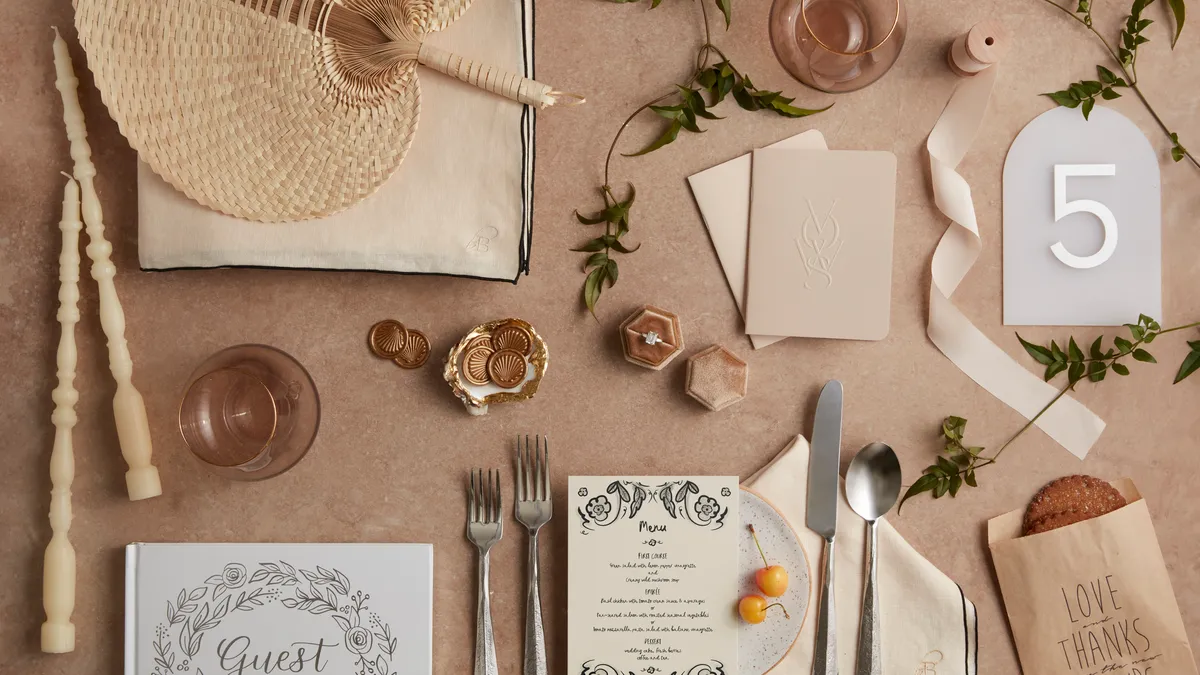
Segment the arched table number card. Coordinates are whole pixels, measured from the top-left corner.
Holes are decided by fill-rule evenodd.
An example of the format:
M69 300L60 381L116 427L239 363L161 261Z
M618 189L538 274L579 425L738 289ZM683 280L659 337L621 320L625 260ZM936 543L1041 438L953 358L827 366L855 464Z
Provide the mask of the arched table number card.
M1075 110L1059 107L1038 116L1017 135L1005 162L1003 178L1003 276L1005 325L1063 325L1112 326L1133 322L1142 312L1162 321L1161 258L1161 189L1158 159L1146 137L1130 120L1109 108L1095 108L1087 121Z
M132 675L223 675L231 673L325 673L369 675L432 675L432 546L421 544L138 544L126 547L125 673Z

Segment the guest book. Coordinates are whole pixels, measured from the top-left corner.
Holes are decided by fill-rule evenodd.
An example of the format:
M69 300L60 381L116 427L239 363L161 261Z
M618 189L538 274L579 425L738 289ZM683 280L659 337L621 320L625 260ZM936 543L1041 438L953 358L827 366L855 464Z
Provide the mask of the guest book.
M890 152L763 149L754 151L753 164L746 307L746 332L751 334L868 340L882 340L889 331L896 169L896 159Z
M737 477L571 477L569 481L568 642L568 672L584 675L674 674L681 675L738 675L738 622L736 612L739 588L738 485Z
M197 675L252 672L410 674L431 674L432 545L419 544L134 544L126 547L126 597L125 674L134 675L187 672Z

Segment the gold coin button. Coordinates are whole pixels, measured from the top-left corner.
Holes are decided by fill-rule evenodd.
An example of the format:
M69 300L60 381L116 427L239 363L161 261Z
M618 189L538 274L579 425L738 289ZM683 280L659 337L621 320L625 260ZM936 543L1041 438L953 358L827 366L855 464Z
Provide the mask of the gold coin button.
M407 345L409 332L401 322L391 319L385 319L374 324L370 330L368 339L370 348L376 356L386 359L393 359L398 357Z
M487 370L491 380L499 386L506 389L514 388L524 381L527 370L527 365L523 354L513 349L502 349L492 354L487 363Z
M407 333L407 338L403 347L393 360L401 367L407 369L416 369L425 364L429 356L430 350L430 344L425 335L419 331L410 329Z

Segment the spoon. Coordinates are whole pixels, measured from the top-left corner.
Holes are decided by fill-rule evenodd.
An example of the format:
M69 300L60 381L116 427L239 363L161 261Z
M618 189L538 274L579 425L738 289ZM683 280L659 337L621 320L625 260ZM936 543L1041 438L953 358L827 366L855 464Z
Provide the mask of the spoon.
M878 522L892 507L898 499L901 488L901 467L895 452L888 445L876 442L866 446L854 457L847 471L845 486L847 499L853 510L868 523L869 535L867 541L869 571L863 597L855 675L882 675L880 636L879 598L876 589L877 565L876 551Z

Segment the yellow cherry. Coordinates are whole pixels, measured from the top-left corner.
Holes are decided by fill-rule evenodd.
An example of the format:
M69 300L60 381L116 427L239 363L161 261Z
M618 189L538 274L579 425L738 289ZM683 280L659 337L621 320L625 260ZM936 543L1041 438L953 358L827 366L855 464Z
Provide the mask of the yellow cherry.
M766 618L768 609L777 606L782 609L786 617L790 619L790 617L783 605L779 603L769 604L765 598L759 595L751 594L741 598L738 604L738 610L742 619L751 624L758 624L763 622Z
M742 619L751 624L758 624L763 622L766 617L766 608L768 603L764 597L757 595L749 595L742 597L738 604L738 610Z
M788 586L789 578L787 572L782 566L774 565L757 570L755 576L756 583L758 587L766 596L773 597L780 597L786 593Z
M764 564L764 568L757 570L755 575L756 585L766 595L772 597L780 597L786 592L788 585L788 575L785 568L779 565L769 565L758 539L754 526L750 524L749 528Z

